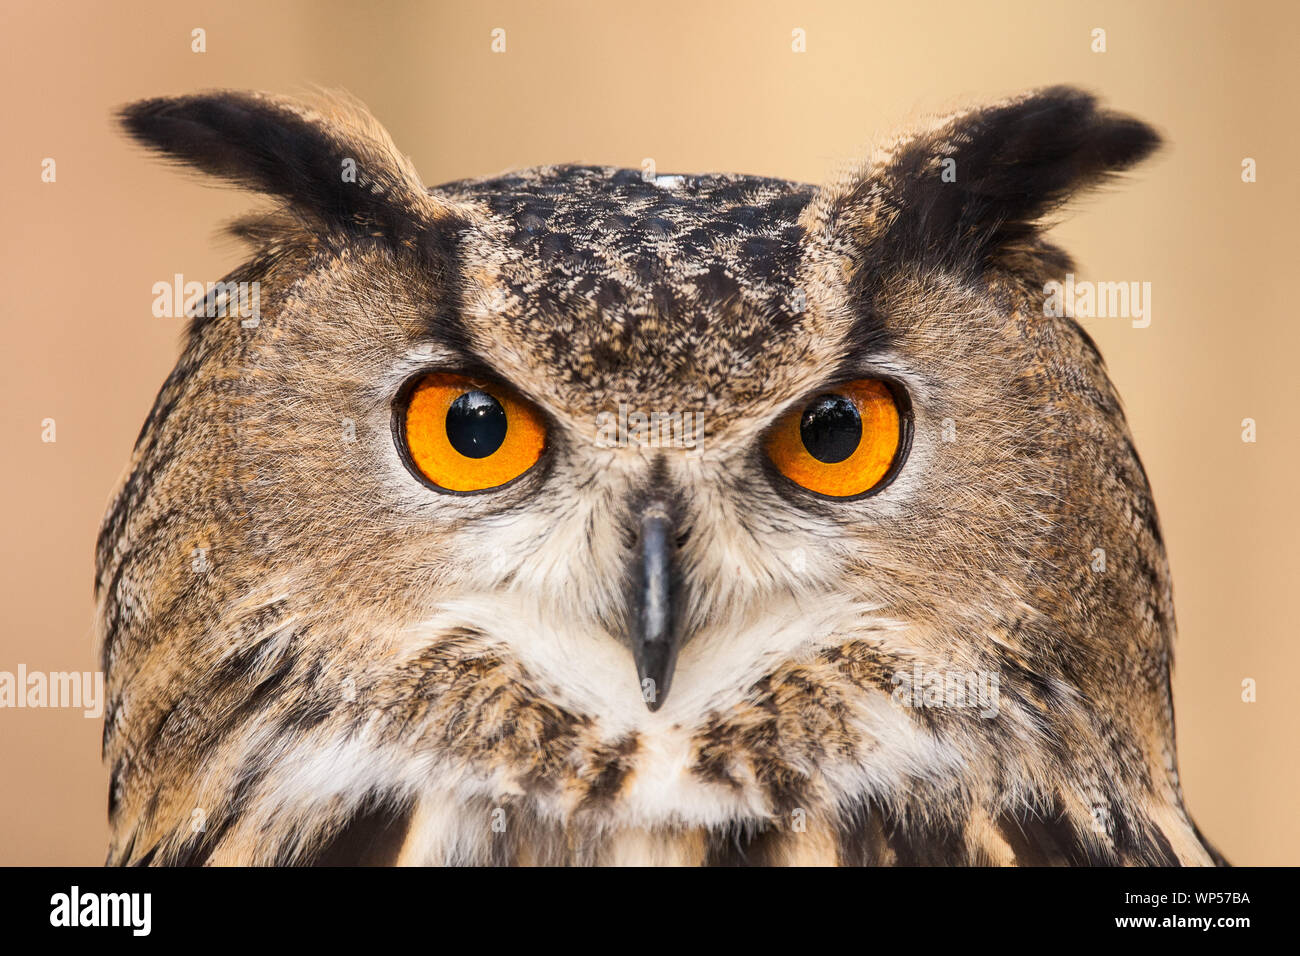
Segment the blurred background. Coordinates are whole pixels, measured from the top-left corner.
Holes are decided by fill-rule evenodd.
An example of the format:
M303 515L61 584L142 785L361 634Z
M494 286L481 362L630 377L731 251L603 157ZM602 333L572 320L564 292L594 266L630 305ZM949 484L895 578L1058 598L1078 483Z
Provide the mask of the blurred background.
M1179 751L1188 806L1204 832L1236 864L1299 864L1300 700L1289 682L1300 663L1294 608L1300 505L1296 496L1299 326L1290 294L1295 272L1297 198L1296 49L1300 16L1292 3L1039 3L709 2L251 2L50 3L0 0L6 141L0 155L4 337L0 349L3 545L0 557L0 671L85 671L97 668L92 599L93 549L99 522L153 398L176 358L185 320L152 316L153 284L173 276L216 281L238 262L239 251L214 232L257 199L175 173L129 147L110 122L113 109L133 99L225 86L290 93L340 87L368 104L431 184L539 163L581 161L638 167L650 156L660 172L738 171L818 182L842 162L864 154L872 136L919 113L1053 83L1075 83L1161 128L1168 147L1119 188L1087 198L1054 233L1079 262L1078 279L1151 282L1151 327L1111 318L1084 321L1109 362L1158 499L1174 575L1180 635L1175 675ZM73 710L0 709L0 864L100 864L106 849L106 775L100 764L100 722ZM1242 160L1257 160L1258 182L1242 183ZM1257 442L1241 441L1243 418L1257 422ZM41 441L45 418L56 419L57 442ZM55 159L56 181L42 182L44 159ZM505 30L505 53L491 51L495 28ZM1245 679L1256 681L1257 701L1242 702ZM204 30L205 53L193 52L194 29ZM1105 30L1105 52L1094 52L1096 29Z

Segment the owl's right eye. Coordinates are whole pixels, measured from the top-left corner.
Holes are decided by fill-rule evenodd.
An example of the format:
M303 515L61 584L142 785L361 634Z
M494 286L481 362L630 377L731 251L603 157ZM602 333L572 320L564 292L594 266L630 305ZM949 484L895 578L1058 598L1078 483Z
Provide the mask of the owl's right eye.
M503 486L524 474L537 463L545 446L546 431L543 417L533 406L507 387L474 377L442 372L427 374L414 384L404 402L398 404L395 430L399 446L413 471L439 489L461 493L483 491Z

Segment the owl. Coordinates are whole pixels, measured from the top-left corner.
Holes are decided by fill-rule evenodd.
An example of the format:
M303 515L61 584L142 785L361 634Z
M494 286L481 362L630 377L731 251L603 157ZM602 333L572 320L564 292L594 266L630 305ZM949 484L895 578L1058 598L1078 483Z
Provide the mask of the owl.
M1045 306L1046 291L1073 267L1043 235L1045 221L1076 193L1104 183L1157 148L1157 133L1078 90L1058 86L922 121L880 142L868 158L821 187L742 174L654 175L652 171L560 164L427 188L384 130L356 104L225 92L141 101L120 113L129 136L177 162L270 197L270 207L230 227L250 248L248 260L194 306L182 357L160 390L98 538L95 593L108 691L103 748L111 779L109 864L958 865L1222 864L1186 812L1177 770L1170 677L1175 621L1169 570L1149 484L1097 347L1076 321Z

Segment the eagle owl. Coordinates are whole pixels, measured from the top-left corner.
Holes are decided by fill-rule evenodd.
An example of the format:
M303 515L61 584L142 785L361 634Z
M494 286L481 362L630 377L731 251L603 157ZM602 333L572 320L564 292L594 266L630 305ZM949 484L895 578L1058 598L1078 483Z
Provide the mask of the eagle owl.
M1052 88L926 121L882 142L869 158L823 187L746 175L671 175L564 164L427 188L381 127L356 105L224 92L136 102L120 114L131 137L179 162L274 198L274 207L231 227L253 250L226 282L255 288L256 316L232 317L199 302L181 357L159 393L98 539L96 593L109 700L104 729L113 864L1220 864L1186 812L1178 780L1170 683L1174 614L1167 562L1149 485L1097 348L1075 321L1044 308L1044 289L1072 267L1042 235L1043 220L1072 196L1145 158L1159 143L1152 129L1071 88Z

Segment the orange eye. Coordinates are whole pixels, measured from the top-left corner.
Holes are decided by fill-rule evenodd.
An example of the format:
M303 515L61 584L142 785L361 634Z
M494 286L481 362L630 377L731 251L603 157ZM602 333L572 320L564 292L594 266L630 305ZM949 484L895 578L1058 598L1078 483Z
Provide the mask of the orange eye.
M400 415L399 430L411 463L428 481L442 489L458 492L480 491L501 486L527 472L540 458L547 435L542 417L534 408L507 388L471 377L448 373L431 373L418 381Z
M782 474L807 490L829 497L845 498L861 495L878 486L892 471L904 443L905 424L892 391L882 380L863 379L836 386L784 417L771 432L766 443L767 455Z

